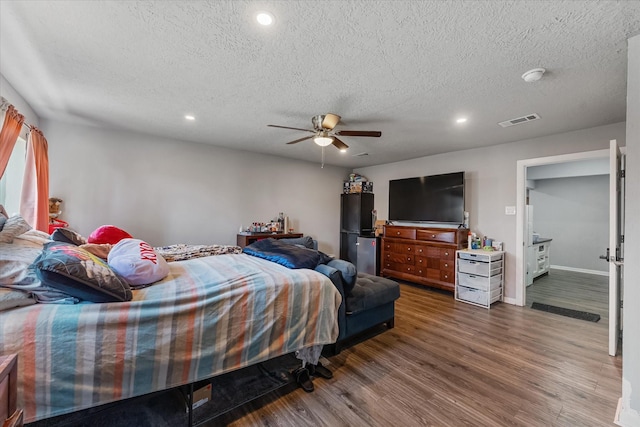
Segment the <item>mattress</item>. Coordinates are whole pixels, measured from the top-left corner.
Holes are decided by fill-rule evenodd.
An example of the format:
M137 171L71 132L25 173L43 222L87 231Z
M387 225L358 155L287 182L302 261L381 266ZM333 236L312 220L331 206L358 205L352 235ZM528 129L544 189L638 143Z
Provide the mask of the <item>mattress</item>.
M26 423L201 380L307 347L335 342L338 335L337 311L341 301L340 294L326 276L309 269L289 269L271 262L243 254L227 254L171 263L169 276L147 288L133 291L133 300L128 302L66 305L40 304L0 312L0 354L18 353L19 357L19 406L24 408Z

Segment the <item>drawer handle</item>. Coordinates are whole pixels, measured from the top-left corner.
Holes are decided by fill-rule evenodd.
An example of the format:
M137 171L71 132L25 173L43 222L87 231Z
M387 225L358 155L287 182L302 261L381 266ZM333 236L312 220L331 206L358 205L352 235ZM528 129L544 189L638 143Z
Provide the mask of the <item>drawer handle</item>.
M400 235L400 231L397 231L397 235Z
M408 251L412 251L411 250L410 246L409 248L407 248Z
M445 256L448 256L450 254L447 252L445 252Z
M434 238L437 236L434 234L433 233L431 237Z
M407 269L407 271L410 271L411 270L409 266Z
M447 279L448 277L448 275L445 275L444 278Z
M421 253L424 251L421 249L419 249L419 252Z
M422 263L424 261L421 259L420 258L419 263Z
M448 267L448 264L446 263L443 265L446 267Z

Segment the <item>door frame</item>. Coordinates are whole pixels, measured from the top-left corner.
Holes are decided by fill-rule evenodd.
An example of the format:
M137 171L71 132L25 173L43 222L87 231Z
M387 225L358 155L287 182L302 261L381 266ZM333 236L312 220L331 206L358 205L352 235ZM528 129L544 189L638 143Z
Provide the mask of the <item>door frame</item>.
M527 167L565 163L600 158L610 158L610 149L597 150L536 158L517 160L517 178L516 183L517 187L516 202L516 289L515 304L523 307L526 303L526 267L525 214L526 192L526 173Z

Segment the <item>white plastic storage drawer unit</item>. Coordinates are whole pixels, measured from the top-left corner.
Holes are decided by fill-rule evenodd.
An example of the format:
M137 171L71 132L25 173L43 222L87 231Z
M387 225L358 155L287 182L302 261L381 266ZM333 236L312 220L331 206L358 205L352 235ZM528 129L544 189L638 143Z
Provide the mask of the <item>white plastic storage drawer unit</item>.
M460 250L456 252L456 276L455 299L461 301L481 306L487 308L494 302L502 300L503 296L504 260L504 251L486 251L481 249L479 250Z
M501 299L502 295L502 289L500 288L487 292L476 289L459 286L457 290L458 300L475 304L488 307L492 303L497 301Z

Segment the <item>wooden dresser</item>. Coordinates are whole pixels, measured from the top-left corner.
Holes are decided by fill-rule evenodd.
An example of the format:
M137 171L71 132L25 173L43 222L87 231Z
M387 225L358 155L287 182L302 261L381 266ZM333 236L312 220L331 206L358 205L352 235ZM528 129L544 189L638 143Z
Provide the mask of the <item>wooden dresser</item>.
M461 249L466 244L468 230L463 228L436 228L405 226L385 226L382 242L381 271L382 276L405 280L415 283L440 288L453 292L455 288L455 254L457 249Z
M3 422L2 427L19 427L23 426L23 411L17 408L17 355L9 355L7 356L0 356L0 422Z
M303 233L255 233L243 232L237 234L237 245L243 248L259 240L267 238L281 239L294 238L298 238L303 237Z

